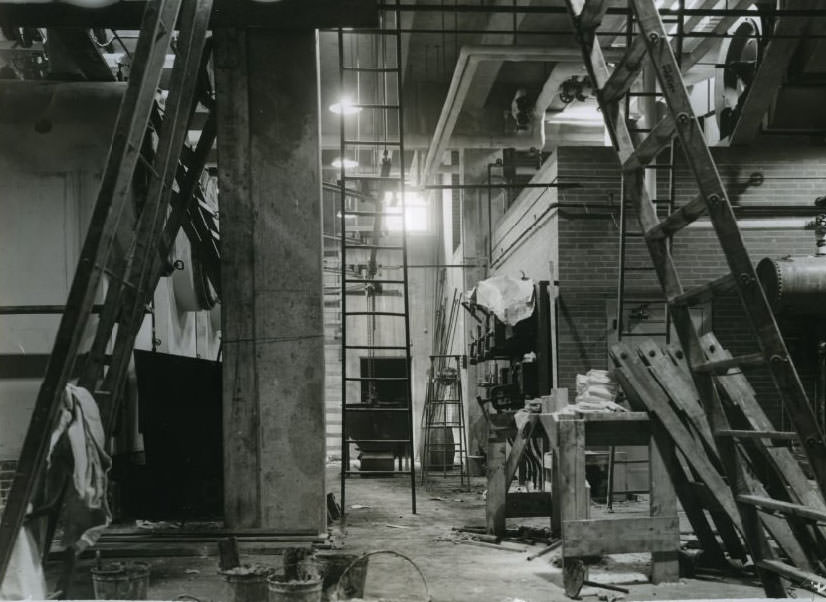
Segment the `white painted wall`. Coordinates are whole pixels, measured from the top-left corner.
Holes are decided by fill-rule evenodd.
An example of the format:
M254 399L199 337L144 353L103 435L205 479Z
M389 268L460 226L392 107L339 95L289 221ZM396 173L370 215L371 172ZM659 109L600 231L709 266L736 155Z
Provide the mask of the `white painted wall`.
M0 260L0 305L61 305L65 303L92 208L94 204L111 139L111 132L125 85L118 83L66 83L23 81L4 81L0 87ZM161 339L160 351L215 359L218 347L217 330L220 326L207 312L180 312L166 280L162 279L156 294L156 336ZM0 461L17 459L40 383L40 379L18 380L0 380ZM50 354L60 315L37 316L0 316L0 354ZM147 317L136 347L151 349L151 319ZM42 133L35 130L35 123L50 123L50 129Z

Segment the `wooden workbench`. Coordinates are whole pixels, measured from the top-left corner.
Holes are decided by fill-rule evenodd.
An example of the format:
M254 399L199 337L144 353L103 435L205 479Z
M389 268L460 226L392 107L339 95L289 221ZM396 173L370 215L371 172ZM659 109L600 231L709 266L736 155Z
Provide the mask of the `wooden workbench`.
M510 453L506 453L503 431L492 431L488 459L487 527L489 532L502 535L505 531L505 519L509 516L550 516L552 534L563 539L562 554L566 564L572 564L584 557L636 552L650 552L652 556L652 583L678 580L679 525L675 493L666 470L666 462L673 461L673 450L660 450L655 446L652 431L654 427L645 412L565 413L533 413L517 430ZM590 494L585 475L585 447L614 445L648 446L650 462L650 507L648 516L620 517L593 519L589 518ZM548 434L553 460L552 493L508 494L508 489L527 445L538 425Z

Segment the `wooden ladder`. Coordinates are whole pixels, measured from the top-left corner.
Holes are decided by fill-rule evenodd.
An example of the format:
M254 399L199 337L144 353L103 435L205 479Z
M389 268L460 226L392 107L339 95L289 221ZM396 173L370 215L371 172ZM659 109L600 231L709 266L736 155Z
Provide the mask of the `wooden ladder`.
M731 430L717 387L717 377L734 368L765 367L770 372L780 399L794 426L794 433L806 455L821 495L826 494L826 443L747 252L730 203L698 121L693 112L681 72L653 0L628 0L640 32L629 43L625 56L610 70L595 34L607 9L607 0L566 0L587 69L596 90L598 102L622 167L625 195L635 207L644 237L666 299L696 387L713 432L714 441L739 512L743 535L768 597L785 597L781 576L800 584L811 581L819 584L822 579L776 559L760 522L759 512L768 511L823 521L826 514L801 503L782 502L756 494L738 442L771 437L771 432ZM717 294L735 289L758 340L760 352L739 357L709 358L690 318L689 306L708 301ZM702 216L708 214L728 263L730 273L695 289L684 290L666 239ZM660 222L653 205L643 186L643 169L677 136L688 164L695 177L700 194ZM633 143L620 102L648 59L652 64L669 111L638 145Z
M178 165L199 86L204 89L205 64L203 58L213 0L153 0L147 3L128 83L117 118L102 181L43 382L34 407L0 525L0 582L5 573L17 535L27 518L27 510L42 483L51 432L62 403L65 386L74 377L93 394L99 405L107 434L111 433L134 342L158 281L168 267L168 257L179 229L190 211L189 206L215 135L214 117L208 119L197 146L183 165ZM152 112L156 110L155 97L176 23L180 31L161 130L147 131ZM142 160L151 176L146 198L134 223L130 223L133 178L138 162ZM81 341L88 327L103 274L108 276L108 286L90 352L80 354ZM62 503L62 497L46 511L33 514L49 514L45 557ZM147 135L158 138L152 159L140 155ZM118 253L114 240L123 241L126 232L126 252ZM114 334L112 354L105 353Z

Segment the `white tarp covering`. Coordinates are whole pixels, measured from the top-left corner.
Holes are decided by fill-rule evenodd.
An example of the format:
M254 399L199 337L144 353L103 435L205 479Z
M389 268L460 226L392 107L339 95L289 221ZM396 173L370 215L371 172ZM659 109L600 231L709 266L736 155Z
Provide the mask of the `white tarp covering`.
M469 295L472 301L494 313L499 320L505 324L512 326L531 316L534 310L534 280L517 278L510 276L496 276L479 282Z

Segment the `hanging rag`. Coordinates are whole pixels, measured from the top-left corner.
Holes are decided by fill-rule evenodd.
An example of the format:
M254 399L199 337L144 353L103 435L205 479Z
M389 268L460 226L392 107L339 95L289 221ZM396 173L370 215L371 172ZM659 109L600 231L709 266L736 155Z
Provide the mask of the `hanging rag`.
M105 438L104 429L97 404L89 391L83 387L67 384L64 394L63 406L56 427L51 436L47 461L48 466L52 467L54 454L70 454L73 466L71 477L73 486L66 491L63 545L74 547L78 553L95 544L102 531L111 523L111 514L106 496L108 475L112 462L105 450Z

